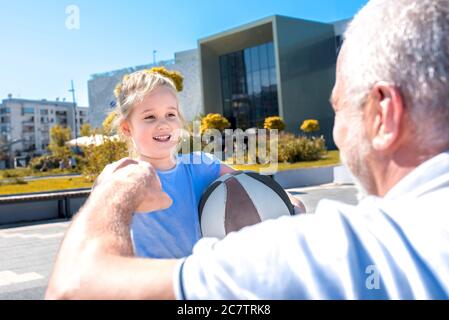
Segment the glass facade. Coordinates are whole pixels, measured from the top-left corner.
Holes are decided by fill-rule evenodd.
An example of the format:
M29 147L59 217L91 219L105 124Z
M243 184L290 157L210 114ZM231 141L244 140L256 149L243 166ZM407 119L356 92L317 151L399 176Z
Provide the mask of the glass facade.
M252 127L263 127L264 119L269 116L278 115L277 82L273 43L269 42L264 44L239 51L220 56L220 72L223 102L224 116L230 121L233 128L237 128L246 129Z

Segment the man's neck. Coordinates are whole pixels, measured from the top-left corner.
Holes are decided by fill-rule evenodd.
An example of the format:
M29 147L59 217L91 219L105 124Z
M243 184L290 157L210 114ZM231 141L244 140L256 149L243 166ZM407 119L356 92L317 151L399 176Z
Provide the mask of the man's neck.
M388 159L386 159L379 167L375 169L377 174L373 175L376 177L375 186L375 194L378 196L383 197L397 184L420 165L426 161L447 150L443 148L444 150L437 149L418 152L398 152Z

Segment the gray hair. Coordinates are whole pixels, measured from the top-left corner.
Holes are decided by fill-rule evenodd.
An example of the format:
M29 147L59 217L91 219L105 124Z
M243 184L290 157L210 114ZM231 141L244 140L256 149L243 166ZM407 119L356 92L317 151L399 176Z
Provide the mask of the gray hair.
M417 143L423 143L427 146L447 146L449 139L449 62L449 0L371 0L355 17L346 31L341 73L344 79L345 96L349 105L361 107L364 103L373 85L379 81L385 81L399 87L412 120L417 137Z

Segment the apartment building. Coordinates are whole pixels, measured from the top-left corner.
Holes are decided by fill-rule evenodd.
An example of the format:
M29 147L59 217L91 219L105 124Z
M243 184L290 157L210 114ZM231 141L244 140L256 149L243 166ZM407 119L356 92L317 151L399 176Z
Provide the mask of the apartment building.
M47 148L50 142L50 129L57 124L71 129L72 137L79 136L81 126L88 121L88 107L76 106L72 103L58 100L54 101L40 100L17 99L11 97L4 100L0 105L0 142L3 146L3 151L7 153L10 159L19 156L32 156L41 155L47 152Z

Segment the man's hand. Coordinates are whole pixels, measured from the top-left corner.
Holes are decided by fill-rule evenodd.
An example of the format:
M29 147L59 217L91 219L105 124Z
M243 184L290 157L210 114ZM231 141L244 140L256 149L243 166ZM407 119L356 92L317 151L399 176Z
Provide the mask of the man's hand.
M176 260L151 260L134 258L130 230L132 214L136 210L145 212L163 209L171 205L171 200L167 194L162 191L160 182L154 169L148 163L125 158L107 166L100 176L87 201L74 218L61 247L47 289L46 298L53 299L69 298L78 299L109 298L113 299L174 298L172 275Z
M131 193L128 192L127 200L134 204L135 211L140 212L147 212L165 209L172 205L172 200L166 193L162 191L160 181L154 168L147 162L134 160L130 158L124 158L106 166L95 182L93 189L107 185L117 191L124 189L134 191Z

